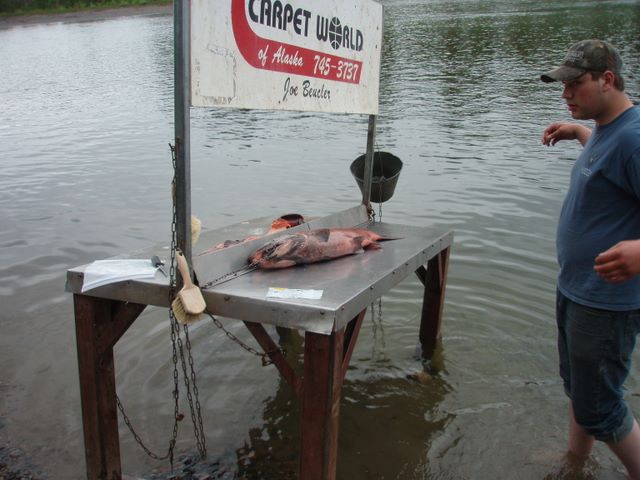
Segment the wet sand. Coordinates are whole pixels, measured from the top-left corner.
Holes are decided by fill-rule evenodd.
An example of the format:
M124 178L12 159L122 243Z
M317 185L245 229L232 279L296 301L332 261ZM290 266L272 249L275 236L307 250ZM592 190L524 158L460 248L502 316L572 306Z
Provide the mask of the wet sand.
M29 14L4 17L0 17L0 29L5 29L23 26L42 24L84 22L99 21L126 16L139 15L153 16L154 15L166 15L171 14L173 7L171 3L166 5L132 6L106 9L86 10L72 12L45 14Z

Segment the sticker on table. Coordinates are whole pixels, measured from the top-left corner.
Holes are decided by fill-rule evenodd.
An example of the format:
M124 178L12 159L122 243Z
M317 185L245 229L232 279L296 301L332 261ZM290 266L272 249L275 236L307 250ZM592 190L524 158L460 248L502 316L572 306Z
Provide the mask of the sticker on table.
M267 294L267 298L299 299L306 299L317 300L321 298L323 293L323 290L303 289L294 289L278 287L270 287Z

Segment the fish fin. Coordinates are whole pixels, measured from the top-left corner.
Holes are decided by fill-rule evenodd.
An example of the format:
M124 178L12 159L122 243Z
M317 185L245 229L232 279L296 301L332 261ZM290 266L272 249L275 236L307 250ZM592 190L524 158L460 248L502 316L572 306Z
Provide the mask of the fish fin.
M382 246L380 245L375 241L368 238L358 237L360 239L359 243L360 243L363 249L368 249L377 250L382 249Z
M291 267L297 265L297 262L293 260L286 259L284 260L280 260L273 263L273 267L269 267L275 269L286 268Z
M324 228L316 230L315 235L316 236L318 237L319 241L323 242L325 243L329 241L329 239L331 232L329 228Z
M367 247L369 240L364 237L360 236L356 236L351 239L352 246L354 254L363 253L364 251Z

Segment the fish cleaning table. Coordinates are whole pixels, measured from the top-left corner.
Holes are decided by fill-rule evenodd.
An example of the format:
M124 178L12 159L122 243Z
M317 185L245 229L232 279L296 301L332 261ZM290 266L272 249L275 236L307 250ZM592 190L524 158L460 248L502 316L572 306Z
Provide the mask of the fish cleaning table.
M209 312L214 315L242 320L302 402L299 479L335 479L341 393L342 385L367 307L414 271L424 285L423 307L418 335L425 357L430 356L439 336L452 232L437 232L428 228L382 223L367 223L366 207L360 206L332 216L307 222L290 230L272 234L268 239L297 230L331 227L365 227L384 236L398 239L381 243L382 250L371 250L326 262L277 270L255 270L236 275L232 273L246 265L248 256L268 240L263 237L199 256L196 248L193 263ZM114 345L147 305L169 306L169 281L159 272L153 279L127 280L82 292L83 275L86 265L69 270L67 274L67 290L74 294L75 315L88 478L121 478L113 352ZM276 326L281 333L291 329L304 331L304 367L302 376L297 375L265 328L264 324ZM239 239L257 232L266 224L253 221L202 234L198 243L203 250L225 239ZM136 259L167 255L168 250L160 247L135 254Z

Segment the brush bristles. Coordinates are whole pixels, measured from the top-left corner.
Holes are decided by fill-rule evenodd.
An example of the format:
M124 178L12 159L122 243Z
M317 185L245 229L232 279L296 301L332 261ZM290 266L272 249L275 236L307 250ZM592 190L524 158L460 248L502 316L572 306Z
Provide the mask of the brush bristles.
M172 302L171 306L174 316L179 323L184 324L190 324L195 322L200 319L201 313L195 313L197 314L187 312L183 303L179 295L178 294Z
M197 286L194 285L190 287L184 287L177 293L176 298L179 298L186 313L193 315L200 315L206 308L206 303L200 290Z

